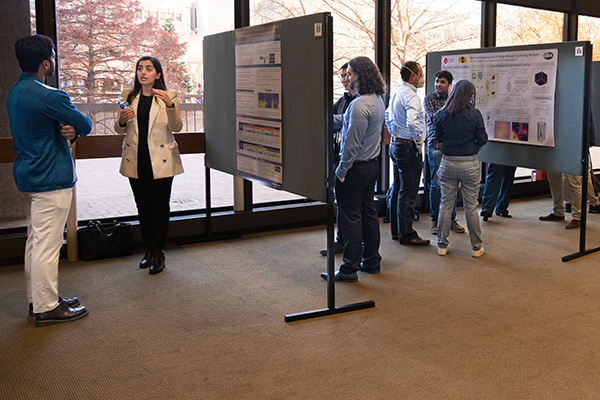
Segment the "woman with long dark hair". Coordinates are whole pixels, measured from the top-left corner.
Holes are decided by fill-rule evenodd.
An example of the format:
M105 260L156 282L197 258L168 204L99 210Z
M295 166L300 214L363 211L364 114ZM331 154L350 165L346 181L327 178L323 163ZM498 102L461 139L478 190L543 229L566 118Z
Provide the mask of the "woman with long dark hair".
M183 172L178 146L172 133L180 131L183 125L180 116L176 92L167 90L162 67L159 60L148 55L139 59L136 65L134 86L132 90L125 90L122 95L128 102L120 104L122 108L115 124L116 133L127 133L123 142L122 160L120 170L121 174L129 178L138 211L141 231L146 247L146 252L139 265L140 268L149 268L149 274L161 273L165 266L164 248L166 244L170 214L169 206L173 176Z
M478 197L480 182L480 165L477 154L488 139L481 112L475 108L476 100L476 90L473 84L466 80L460 80L454 86L444 107L435 114L436 139L440 143L443 156L438 173L441 191L441 199L438 223L438 254L442 256L446 255L448 251L448 240L451 224L451 216L459 187L462 193L465 216L470 237L473 257L479 257L484 254L481 237L481 231L477 211Z

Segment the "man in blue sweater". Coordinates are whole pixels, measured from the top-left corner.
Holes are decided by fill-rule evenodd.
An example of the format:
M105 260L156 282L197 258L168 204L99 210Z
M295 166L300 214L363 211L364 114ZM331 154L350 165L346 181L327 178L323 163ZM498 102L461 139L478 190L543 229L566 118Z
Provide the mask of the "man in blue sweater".
M11 88L7 100L7 108L15 153L17 157L13 167L13 175L19 190L27 194L29 199L28 218L28 236L25 252L26 291L30 306L29 313L36 316L35 326L43 326L72 321L86 316L88 311L77 298L64 299L58 296L58 266L65 225L71 202L73 186L76 180L69 143L81 135L88 135L91 130L91 121L75 108L66 93L44 84L45 77L53 75L55 70L55 48L51 39L42 35L33 35L18 40L15 44L15 51L22 73L17 83Z

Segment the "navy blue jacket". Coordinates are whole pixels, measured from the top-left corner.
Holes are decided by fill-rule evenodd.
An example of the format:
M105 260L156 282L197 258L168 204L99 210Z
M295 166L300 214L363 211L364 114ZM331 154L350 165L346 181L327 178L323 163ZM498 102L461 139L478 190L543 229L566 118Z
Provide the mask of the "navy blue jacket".
M437 141L441 144L441 150L444 155L453 156L467 156L477 154L483 145L489 140L486 132L482 115L480 111L476 109L464 109L455 114L450 114L443 108L434 115L435 123L435 133Z

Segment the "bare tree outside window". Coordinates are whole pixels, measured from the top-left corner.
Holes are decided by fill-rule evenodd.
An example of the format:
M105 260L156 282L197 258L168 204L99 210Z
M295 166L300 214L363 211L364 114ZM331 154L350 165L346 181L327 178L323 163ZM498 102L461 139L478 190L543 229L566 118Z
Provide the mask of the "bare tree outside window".
M416 60L424 64L427 52L453 49L478 47L480 23L479 17L480 3L470 0L455 1L451 2L439 0L418 1L412 0L392 0L392 44L392 89L399 83L398 71L403 62L410 60ZM331 12L334 22L334 70L353 57L360 55L374 57L375 37L375 2L371 0L253 0L251 17L254 24L295 17L318 12Z
M499 4L497 15L497 46L506 46L549 43L562 41L563 30L564 14L556 12L542 10L523 7L511 6Z
M578 31L578 40L587 40L591 42L593 46L593 61L600 61L600 18L580 16L579 18Z
M171 89L183 94L190 91L191 87L185 66L179 61L186 51L187 43L180 43L172 24L167 21L162 27L155 18L139 19L142 10L138 0L57 0L58 34L58 51L60 59L60 88L66 91L76 103L103 103L117 99L123 88L131 86L134 73L135 63L140 56L153 55L160 59L166 70L167 85Z
M200 77L198 73L192 75L198 68L197 48L201 48L201 37L191 30L188 21L174 20L172 15L166 14L164 19L158 21L153 10L167 8L178 11L180 17L192 1L172 0L168 3L154 0L56 0L57 11L59 87L69 94L77 108L92 119L94 135L116 135L113 126L118 113L117 103L123 89L132 87L135 74L135 64L140 57L150 55L159 58L164 69L167 88L178 92L185 132L203 131L203 106L197 89ZM77 188L78 220L136 215L136 211L128 181L119 174L119 158L77 160L78 183ZM204 193L203 155L199 154L183 155L186 172L175 180L171 197L171 211L179 211L202 208L205 204ZM214 204L219 206L232 203L224 184L223 189L213 196ZM229 179L220 179L230 184Z

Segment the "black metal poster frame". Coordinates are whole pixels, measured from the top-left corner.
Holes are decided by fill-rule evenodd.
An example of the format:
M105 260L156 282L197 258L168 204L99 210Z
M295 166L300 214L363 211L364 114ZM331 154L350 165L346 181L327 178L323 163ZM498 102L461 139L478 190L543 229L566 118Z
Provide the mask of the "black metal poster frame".
M427 88L433 88L435 84L435 73L441 69L441 58L445 55L454 55L532 50L557 48L558 54L554 116L555 147L531 146L504 142L490 141L479 153L479 161L563 173L582 176L582 203L579 251L563 257L561 261L568 261L600 250L600 248L586 250L587 190L587 168L589 160L588 125L592 99L591 84L592 46L589 40L521 46L500 47L445 51L428 53L427 58Z
M335 307L335 285L334 228L335 216L334 197L333 116L333 20L330 13L321 13L281 21L282 95L282 130L283 190L327 203L327 307L323 309L286 315L285 322L291 322L375 307L375 302L369 301ZM204 42L205 86L205 130L206 166L237 176L236 151L236 97L235 30L205 37Z

